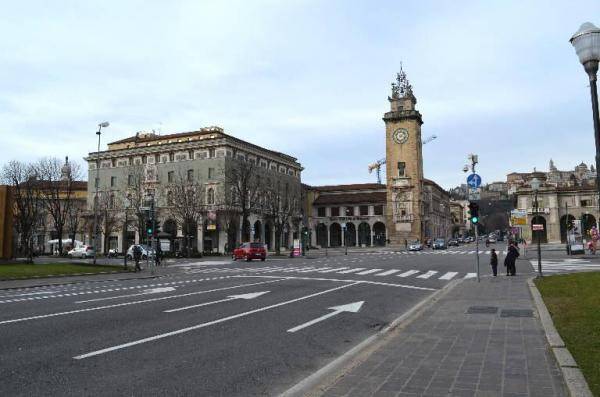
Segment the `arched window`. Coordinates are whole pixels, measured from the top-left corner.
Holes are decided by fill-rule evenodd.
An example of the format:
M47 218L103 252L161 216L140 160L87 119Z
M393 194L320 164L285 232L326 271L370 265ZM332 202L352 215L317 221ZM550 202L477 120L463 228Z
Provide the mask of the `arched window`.
M214 190L213 188L209 188L207 192L207 204L212 205L215 203L215 199Z

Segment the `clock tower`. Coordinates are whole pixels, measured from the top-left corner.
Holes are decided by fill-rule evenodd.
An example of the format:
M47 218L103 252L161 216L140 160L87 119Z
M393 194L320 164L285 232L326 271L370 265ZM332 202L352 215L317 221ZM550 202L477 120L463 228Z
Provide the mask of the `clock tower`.
M423 241L423 229L422 225L423 217L423 166L421 132L422 116L415 108L417 101L404 71L401 69L397 75L396 82L392 83L392 95L388 99L391 108L389 112L385 113L383 118L386 128L386 155L387 199L386 217L387 221L387 237L392 245L404 245L405 239L409 241L418 239Z

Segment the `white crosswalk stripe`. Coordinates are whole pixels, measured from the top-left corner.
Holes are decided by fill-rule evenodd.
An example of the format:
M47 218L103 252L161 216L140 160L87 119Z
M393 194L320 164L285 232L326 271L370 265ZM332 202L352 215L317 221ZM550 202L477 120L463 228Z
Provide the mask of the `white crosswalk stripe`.
M371 269L363 271L355 274L361 275L365 275L378 272L384 270L382 269Z
M410 270L403 273L396 275L399 277L408 277L415 274L419 273L419 271L415 270Z
M354 269L350 269L342 271L336 272L339 274L347 274L356 272L367 269L365 268L352 268Z
M459 272L447 272L447 273L440 277L438 278L441 280L450 280L455 277L458 273Z
M437 271L427 271L427 272L421 275L417 276L417 278L423 279L427 279L431 277L437 273L439 272Z
M476 277L476 273L468 273L463 277L466 279L474 278Z
M384 272L375 274L375 276L387 276L398 272L402 270L398 269L392 269Z
M337 272L337 271L349 269L348 267L338 267L340 268L336 268L327 270L320 271L320 273L326 273Z

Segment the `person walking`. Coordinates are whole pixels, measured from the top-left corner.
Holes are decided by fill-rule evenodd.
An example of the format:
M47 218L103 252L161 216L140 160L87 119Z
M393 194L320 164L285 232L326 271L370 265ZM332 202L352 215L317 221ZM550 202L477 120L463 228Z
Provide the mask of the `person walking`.
M142 254L142 251L139 245L134 245L133 251L133 255L135 263L135 267L134 272L136 272L141 271L140 262Z
M492 268L493 276L496 277L497 275L498 257L496 252L495 249L491 249L491 253L490 264Z
M515 246L514 243L511 242L508 248L508 252L506 256L505 263L507 267L507 275L514 276L516 275L516 260L520 255L518 250Z
M162 258L162 250L160 241L157 241L156 245L155 258L155 262L156 266L161 266Z

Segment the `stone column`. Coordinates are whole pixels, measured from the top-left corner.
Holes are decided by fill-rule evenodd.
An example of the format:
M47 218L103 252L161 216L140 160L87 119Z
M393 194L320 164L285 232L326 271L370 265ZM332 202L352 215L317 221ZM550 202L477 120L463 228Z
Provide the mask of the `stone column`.
M330 230L329 225L326 225L327 244L327 247L330 247L331 246L330 241Z
M264 219L261 219L261 225L260 238L260 242L264 244L266 240L265 239L265 224L266 226Z
M374 244L374 232L372 226L370 229L370 246L372 247Z
M139 231L136 230L135 233L135 244L140 244L140 236Z
M345 247L346 239L346 228L341 227L341 246L344 247Z
M359 247L359 230L358 226L354 223L353 222L355 229L355 246L358 247Z
M203 221L202 221L198 224L197 231L197 249L199 253L203 253L204 230L203 224L204 225Z

